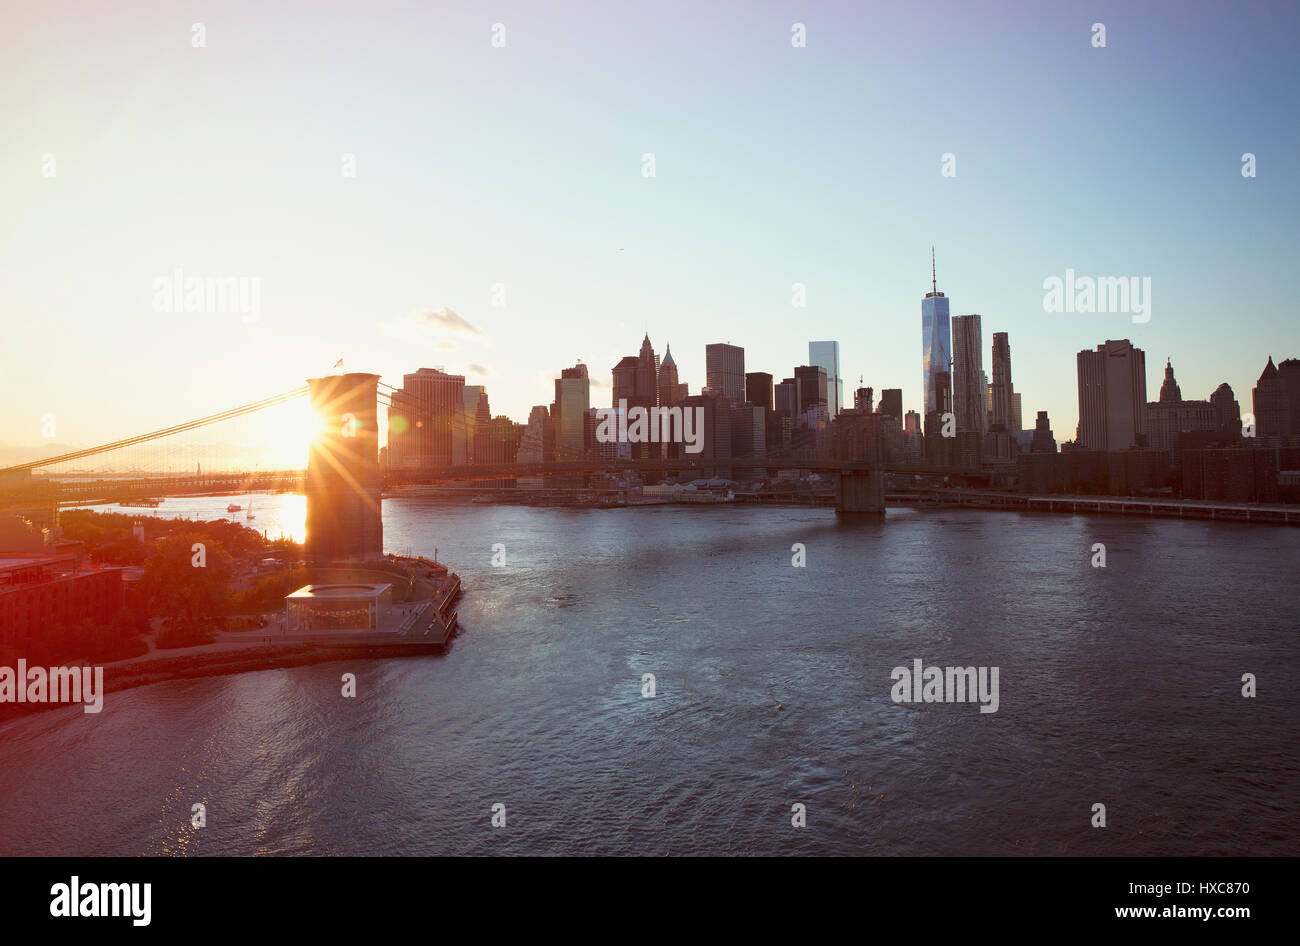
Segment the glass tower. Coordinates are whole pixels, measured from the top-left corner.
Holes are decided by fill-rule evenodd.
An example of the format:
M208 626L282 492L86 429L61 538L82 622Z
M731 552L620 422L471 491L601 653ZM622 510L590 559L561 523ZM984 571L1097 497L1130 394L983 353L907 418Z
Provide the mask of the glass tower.
M843 383L840 374L839 349L838 341L809 341L809 365L822 366L826 375L828 416L834 418L843 407L842 387Z
M922 302L923 358L923 390L924 414L949 409L940 402L947 399L946 395L938 395L936 382L941 381L939 374L949 378L952 362L949 308L949 299L937 290L937 283L934 277L932 253L932 292L925 295ZM945 383L943 387L950 390L949 385Z

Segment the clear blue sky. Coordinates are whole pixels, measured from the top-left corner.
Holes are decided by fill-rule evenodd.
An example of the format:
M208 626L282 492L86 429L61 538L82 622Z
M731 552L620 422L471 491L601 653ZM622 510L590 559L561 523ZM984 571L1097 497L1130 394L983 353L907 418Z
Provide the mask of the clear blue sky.
M724 340L746 347L746 368L783 376L806 360L809 339L839 339L846 386L902 387L907 409L918 406L921 296L928 288L931 244L953 314L982 314L986 364L993 331L1007 331L1026 422L1047 408L1059 439L1072 437L1076 420L1075 352L1123 336L1147 351L1149 397L1155 398L1165 357L1172 356L1185 397L1205 397L1226 379L1245 409L1266 356L1300 355L1291 281L1297 255L1300 6L1291 2L865 3L149 3L79 4L57 1L12 8L0 46L0 310L5 314L0 389L9 420L0 442L40 446L42 415L57 415L59 442L92 443L126 436L291 388L334 365L380 373L391 383L420 366L444 366L488 387L493 410L519 419L552 397L551 379L581 356L601 383L592 402L608 399L609 369L648 333L660 354L670 341L684 381L702 386L705 343ZM1152 320L1139 326L1126 315L1044 313L1042 280L1070 268L1087 275L1152 277ZM261 316L154 312L151 282L180 266L188 275L259 277ZM417 315L451 308L476 330L454 331ZM793 282L807 285L807 309L791 308ZM1258 177L1241 177L1242 152L1257 155ZM807 48L791 47L792 23L807 24ZM357 178L340 175L341 154L356 154ZM1106 24L1106 49L1091 46L1093 22ZM940 176L943 153L956 155L956 178ZM656 155L656 178L641 176L643 153ZM191 46L194 22L206 26L206 49ZM41 177L43 155L56 155L57 176ZM492 47L492 24L505 24L505 48ZM491 306L494 283L506 286L506 307Z

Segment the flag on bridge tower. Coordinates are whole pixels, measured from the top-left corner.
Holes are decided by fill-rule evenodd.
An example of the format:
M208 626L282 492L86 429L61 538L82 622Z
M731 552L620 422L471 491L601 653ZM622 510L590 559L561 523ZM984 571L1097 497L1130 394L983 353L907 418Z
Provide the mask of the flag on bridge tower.
M340 358L331 368L339 368L343 366L344 359Z

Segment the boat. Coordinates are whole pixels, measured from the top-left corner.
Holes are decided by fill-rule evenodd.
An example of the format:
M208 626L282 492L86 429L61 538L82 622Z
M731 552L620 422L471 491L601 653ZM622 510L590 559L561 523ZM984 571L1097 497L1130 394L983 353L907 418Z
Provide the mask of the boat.
M238 504L229 504L227 507L227 512L230 513L237 512L242 510L242 506Z
M252 504L250 501L250 505L248 510L246 513L246 519L251 520L255 518L254 514L252 510Z
M126 507L157 508L163 500L131 500L129 501L123 501L119 503L119 507Z

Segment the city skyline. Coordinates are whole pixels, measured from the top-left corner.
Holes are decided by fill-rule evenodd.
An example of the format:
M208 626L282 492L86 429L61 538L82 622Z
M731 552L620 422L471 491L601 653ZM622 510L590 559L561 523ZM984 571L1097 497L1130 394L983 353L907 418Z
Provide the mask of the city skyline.
M582 369L585 373L582 377L586 396L583 411L593 408L600 402L610 401L617 407L619 394L617 380L605 380L605 373L612 373L615 379L626 364L636 362L636 356L625 356L617 363L604 370L582 361L575 362L575 367L558 369L551 374L550 381L554 392L559 392L563 380L572 376L577 369ZM398 406L401 399L408 396L409 386L415 379L440 376L445 380L458 382L458 392L446 404L456 403L458 409L468 411L467 417L476 415L473 404L480 395L487 403L493 398L492 385L468 385L468 377L447 370L445 366L433 367L423 365L404 372L399 378L402 390L395 392L394 407ZM267 413L272 419L270 427L284 424L283 418L290 417L289 426L293 428L293 437L303 433L300 446L295 440L290 453L300 447L305 451L307 442L305 435L317 425L306 412L304 406L291 402ZM746 396L746 379L753 374L766 374L774 379L787 371L794 374L798 364L789 365L774 372L746 372L746 346L727 343L707 343L704 348L738 353L740 396L731 395L737 402L743 403L749 400ZM974 320L975 330L975 340L979 346L977 353L981 362L984 358L984 351L988 348L993 363L997 357L998 335L1005 341L1008 332L993 332L993 338L986 343L982 338L979 326L980 315L952 316L952 335L949 342L950 349L955 347L955 338L958 326L965 324L962 320ZM540 407L544 409L557 403L557 399L542 397L542 403L534 403L522 417L517 417L495 408L488 413L486 418L482 417L483 407L478 410L478 424L494 418L507 417L512 422L524 427ZM1221 390L1226 383L1236 400L1245 405L1240 408L1242 415L1251 412L1251 396L1256 384L1257 377L1239 388L1227 382L1221 382L1208 392L1204 392L1202 399L1208 400L1212 393ZM24 456L23 445L10 446L0 442L0 460L17 462L39 459L41 455ZM389 411L386 407L378 412L379 443L391 447L393 433L390 427ZM207 446L218 448L231 448L225 453L216 453L225 462L241 445L226 440L202 441ZM1061 443L1074 440L1076 431L1072 429L1066 433L1061 422L1048 411L1050 421ZM986 428L993 420L992 407L985 416L985 399L981 397L978 403L968 408L968 413L978 413ZM902 389L900 422L903 414L915 411L924 419L919 403L910 402L906 388ZM707 372L703 377L693 380L689 378L680 383L683 389L693 387L693 395L701 394L701 389L708 389ZM641 345L642 357L649 350L657 367L660 357L649 347L655 344L646 332ZM1083 364L1079 359L1094 349L1099 351L1113 343L1108 339L1104 344L1100 342L1076 354L1076 363ZM1076 371L1068 383L1077 403L1079 375ZM1271 353L1264 358L1269 363L1282 361L1293 356L1289 353L1281 355ZM353 370L336 363L333 372L317 372L317 376L327 376ZM989 381L991 377L985 368L981 373L988 389L989 398L993 397L993 386ZM953 395L951 408L960 428L963 423L956 413L959 399ZM896 399L898 389L883 389L876 385L866 385L866 388L887 393L893 391ZM884 409L883 403L878 397L868 412ZM674 358L665 364L670 367L674 380L678 377ZM434 410L432 401L427 401L419 410L426 413ZM661 379L656 366L652 383L657 389ZM809 347L815 344L834 345L838 356L838 342L808 342ZM1166 369L1163 365L1154 364L1152 370L1164 373ZM449 438L443 450L451 457L451 442ZM1159 384L1148 384L1143 389L1158 390ZM254 420L253 424L260 424L264 430L268 426L264 421ZM258 451L266 451L265 445L254 445ZM1136 397L1136 403L1145 403L1142 397ZM1138 370L1144 373L1146 369L1143 362ZM241 421L237 419L228 423L239 425ZM443 436L450 438L450 431L445 431ZM1202 396L1202 392L1191 392L1195 396ZM1014 396L1018 398L1022 392L1015 391ZM1032 431L1034 427L1021 428L1026 431ZM924 301L930 302L930 293ZM1032 408L1036 415L1040 409ZM1129 342L1127 338L1116 341ZM924 353L921 358L924 365L925 361ZM637 383L646 383L644 378ZM1008 374L1010 358L1008 353ZM427 437L428 430L422 433ZM570 439L577 434L571 433ZM1132 348L1141 348L1134 344ZM463 458L456 462L465 462ZM276 465L272 463L264 466Z
M21 406L0 441L39 448L44 414L59 418L58 443L89 443L174 422L177 406L251 401L323 371L340 357L393 383L418 366L440 365L490 389L494 411L523 421L560 365L615 363L627 334L671 342L681 375L699 389L705 344L729 338L746 347L748 364L779 373L813 337L839 340L845 379L864 376L875 389L902 388L906 408L916 409L915 314L931 245L954 312L977 312L1016 342L1016 387L1029 417L1046 408L1058 434L1076 429L1077 398L1060 376L1071 353L1115 337L1179 364L1182 386L1202 397L1226 380L1241 397L1266 359L1294 352L1295 329L1270 314L1288 306L1278 274L1295 254L1296 134L1286 106L1297 79L1285 46L1300 16L1292 7L1262 8L1254 20L1204 9L1158 4L1137 11L1104 2L1089 16L1019 4L1017 18L993 18L958 4L870 13L847 6L807 13L807 46L791 47L790 12L776 4L747 9L742 32L729 12L679 7L691 29L676 29L662 11L590 17L507 4L500 12L416 11L418 27L362 54L360 61L419 63L428 36L438 36L448 82L429 83L414 65L339 77L316 64L353 44L367 18L340 9L307 57L288 28L235 9L209 25L205 48L191 46L190 17L125 6L112 27L22 9L4 44L25 93L6 102L0 192L6 206L0 288L14 349L45 353L12 365L0 380L3 401ZM1045 313L1043 281L1070 271L1152 279L1152 319L1137 325L1124 313ZM258 315L157 311L154 282L175 273L260 280ZM1051 119L1082 84L1104 129L1061 147ZM919 77L905 40L922 32L952 53ZM735 136L710 127L711 102L724 93L744 123ZM135 47L154 56L149 87L115 65ZM430 114L440 141L473 141L473 148L434 146L407 119ZM1187 77L1174 64L1213 55L1216 75ZM570 143L545 132L578 122L588 133ZM1069 225L1042 229L1034 209L1043 206ZM1107 22L1108 46L1091 46L1090 24ZM1258 156L1258 177L1242 177L1242 154ZM506 47L489 42L494 21L508 26ZM284 109L305 98L298 122L283 122ZM801 142L750 147L780 132ZM955 177L942 176L943 155L955 155ZM644 154L655 156L655 178L643 177ZM352 155L356 177L343 177L340 160ZM229 93L257 87L231 110ZM1214 137L1192 133L1212 118ZM609 80L593 92L592 69Z

